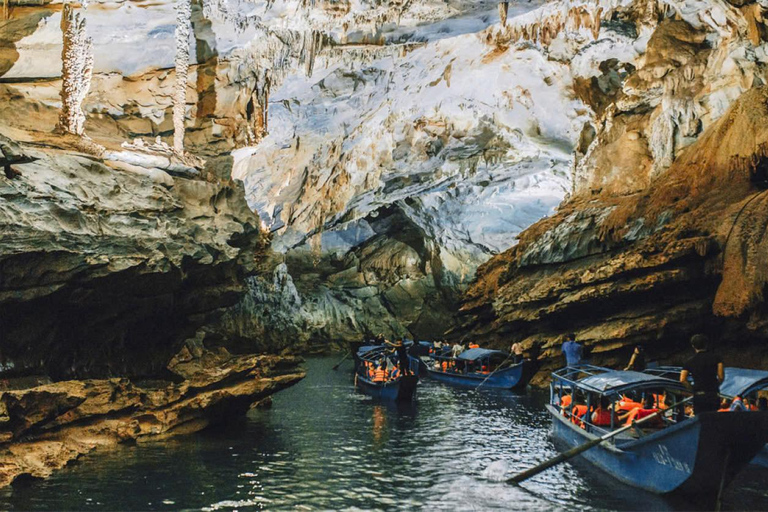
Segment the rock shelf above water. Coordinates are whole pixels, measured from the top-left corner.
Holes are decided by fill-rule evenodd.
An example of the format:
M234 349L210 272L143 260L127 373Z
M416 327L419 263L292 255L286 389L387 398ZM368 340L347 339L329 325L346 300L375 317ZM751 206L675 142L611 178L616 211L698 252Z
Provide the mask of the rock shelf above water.
M179 383L165 382L133 382L127 379L97 379L58 382L25 389L0 392L0 487L7 485L23 475L44 479L71 461L96 449L106 449L120 443L137 442L196 432L235 415L244 414L253 405L278 391L294 384L304 377L304 372L298 368L300 358L272 356L233 356L222 350L211 352L200 348L190 351L186 346L169 366L169 370L185 380Z

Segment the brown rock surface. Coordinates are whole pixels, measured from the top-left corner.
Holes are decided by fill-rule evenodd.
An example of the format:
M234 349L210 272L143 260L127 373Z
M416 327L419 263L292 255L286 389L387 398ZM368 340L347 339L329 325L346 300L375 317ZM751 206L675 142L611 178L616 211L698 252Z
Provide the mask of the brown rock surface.
M299 381L305 375L297 366L301 359L290 357L264 356L233 356L223 351L214 353L201 348L199 357L193 357L186 346L168 367L171 371L186 378L181 383L163 382L143 383L120 379L64 381L21 390L0 391L0 486L8 485L22 475L44 478L73 460L98 448L105 448L121 443L195 432L235 414L243 414L254 404L263 403L270 395Z

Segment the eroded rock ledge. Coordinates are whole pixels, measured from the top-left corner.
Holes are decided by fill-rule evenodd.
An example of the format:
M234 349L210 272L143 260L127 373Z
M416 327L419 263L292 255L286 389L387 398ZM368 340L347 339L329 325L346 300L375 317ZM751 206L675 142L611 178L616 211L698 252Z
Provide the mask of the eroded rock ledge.
M17 168L23 174L15 180L0 179L0 353L4 374L18 375L43 374L56 380L113 377L155 377L164 373L167 362L198 329L215 322L224 309L237 303L244 293L246 278L255 272L256 261L263 255L267 243L256 218L246 205L241 186L233 182L212 183L164 176L163 180L108 167L100 160L76 152L47 148L40 150L28 145L24 150L40 160Z
M105 448L122 443L156 439L198 431L235 414L243 414L254 404L299 381L306 374L297 367L301 358L270 356L233 356L222 349L212 353L199 345L189 344L172 361L168 369L183 380L179 383L165 382L133 382L127 379L106 379L57 382L21 390L0 391L0 486L8 485L22 475L45 478L71 461L97 448Z
M634 343L644 343L652 359L679 363L689 353L688 338L694 332L706 332L714 339L728 366L759 367L766 363L765 338L768 333L768 308L765 301L768 210L768 87L760 86L746 92L688 148L684 149L667 171L644 190L629 195L583 194L563 205L557 215L537 223L522 234L520 244L482 266L462 305L463 325L453 336L475 336L502 345L521 340L528 349L540 354L544 364L535 382L542 383L552 369L563 364L560 345L562 335L572 331L591 349L593 363L623 367Z

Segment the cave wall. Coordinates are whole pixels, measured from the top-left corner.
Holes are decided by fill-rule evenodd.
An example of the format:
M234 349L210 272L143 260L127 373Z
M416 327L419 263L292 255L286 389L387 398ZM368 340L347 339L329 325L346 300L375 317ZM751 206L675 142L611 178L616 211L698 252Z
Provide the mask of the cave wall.
M539 354L544 365L535 382L544 382L548 371L563 364L560 348L564 334L573 332L590 349L593 362L623 368L635 343L643 343L652 359L679 365L690 353L688 338L696 332L708 333L728 365L762 368L768 361L766 349L761 251L764 222L762 172L766 147L766 70L764 8L759 2L740 6L711 2L688 2L677 6L663 2L635 2L603 15L603 26L617 27L644 43L644 50L634 58L601 61L596 79L578 83L574 90L595 112L576 151L573 194L554 214L521 233L520 244L483 265L461 302L462 325L451 333L452 337L478 336L499 347L518 340L533 354Z

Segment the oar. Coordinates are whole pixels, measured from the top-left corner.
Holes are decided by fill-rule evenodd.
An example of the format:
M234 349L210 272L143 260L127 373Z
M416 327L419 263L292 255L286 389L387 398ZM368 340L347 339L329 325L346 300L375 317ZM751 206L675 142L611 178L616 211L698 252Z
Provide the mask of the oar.
M335 371L338 369L338 368L346 359L350 354L350 352L347 352L343 358L331 369Z
M501 369L506 362L513 356L513 354L509 354L509 356L492 372L475 388L475 392L476 391L494 374L500 369Z
M692 399L687 398L672 405L667 409L652 414L621 428L562 453L557 456L542 463L534 467L517 474L506 481L509 483L519 483L532 477L547 469L570 459L620 434L652 419L656 417L673 411L675 407Z

